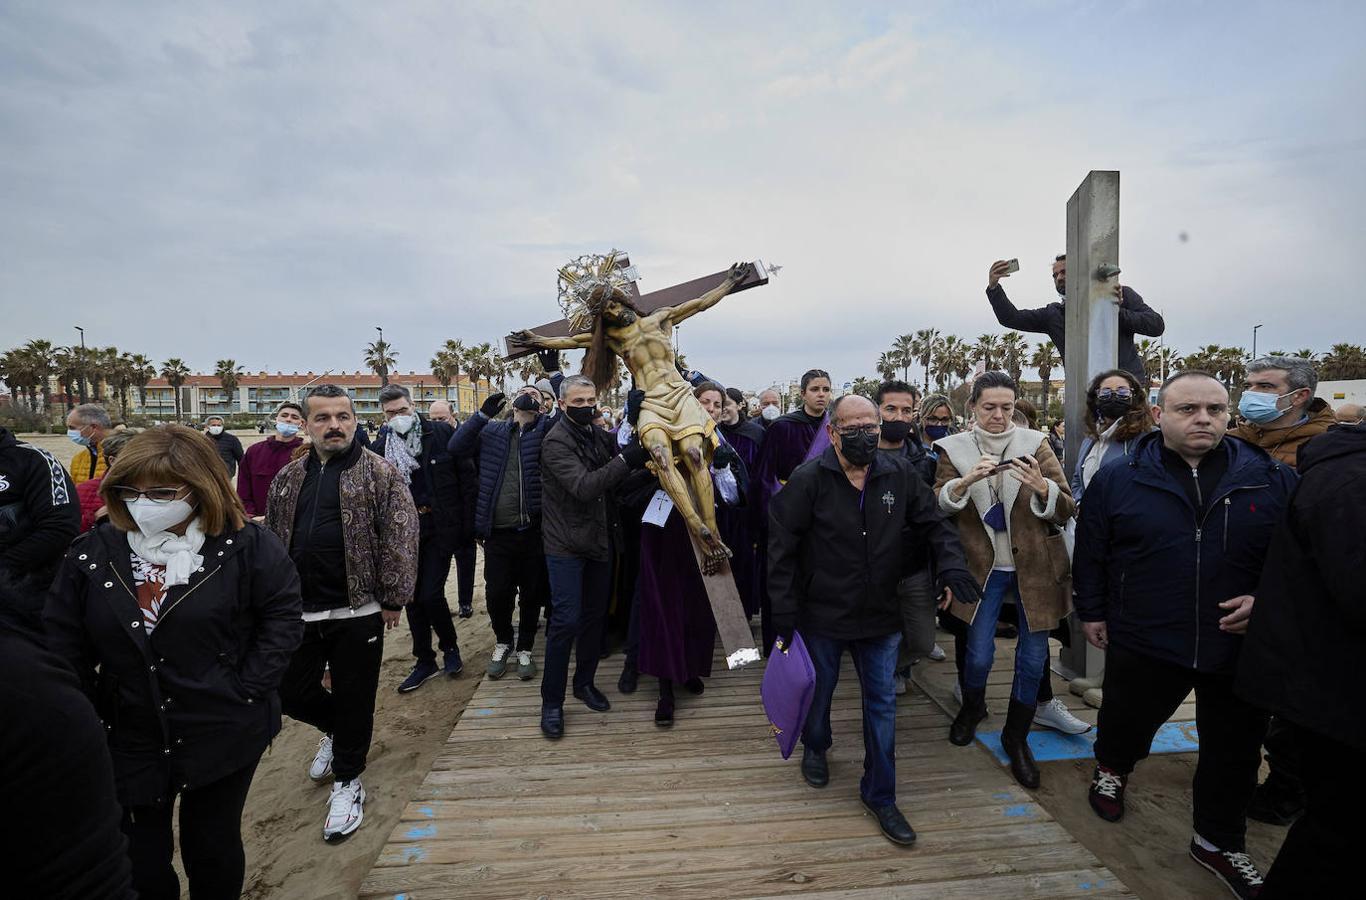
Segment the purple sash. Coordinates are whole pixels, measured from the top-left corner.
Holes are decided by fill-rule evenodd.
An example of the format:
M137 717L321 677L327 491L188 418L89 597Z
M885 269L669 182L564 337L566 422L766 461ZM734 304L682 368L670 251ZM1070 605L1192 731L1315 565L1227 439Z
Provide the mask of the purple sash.
M768 658L761 685L761 698L774 736L784 760L789 758L799 739L814 696L815 680L814 667L801 635L794 631L792 646L781 652L774 647Z
M826 426L828 422L828 413L822 417L817 427L817 431L802 462L807 462L820 457L824 451L831 443Z

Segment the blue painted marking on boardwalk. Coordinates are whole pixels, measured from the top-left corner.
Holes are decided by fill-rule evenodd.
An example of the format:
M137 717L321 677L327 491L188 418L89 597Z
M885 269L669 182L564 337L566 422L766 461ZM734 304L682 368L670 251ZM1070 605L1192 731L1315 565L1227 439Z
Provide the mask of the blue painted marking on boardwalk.
M434 818L434 812L431 806L424 806L426 805L418 807L418 812L426 818Z
M1026 817L1032 817L1033 813L1027 804L1018 804L1007 806L1003 811L1005 816L1013 818Z
M1000 792L992 794L992 799L1002 801L1011 799L1013 795L1008 792Z
M1094 759L1095 728L1083 735L1066 735L1051 731L1034 731L1029 734L1029 745L1037 762L1082 759ZM1159 729L1154 739L1150 753L1167 753L1197 752L1199 748L1197 731L1194 721L1164 723ZM1000 744L1000 731L983 732L979 731L976 739L991 752L1001 764L1008 764L1008 759Z
M489 708L482 708L474 711L475 716L483 717L488 716L493 714L493 710Z
M406 833L406 837L410 839L416 839L428 837L432 837L436 835L436 826L429 824L410 828Z
M405 893L395 894L394 900L408 900L408 895Z
M1083 882L1078 885L1079 888L1083 890L1091 890L1097 888L1103 888L1109 885L1107 880L1100 880L1096 882Z

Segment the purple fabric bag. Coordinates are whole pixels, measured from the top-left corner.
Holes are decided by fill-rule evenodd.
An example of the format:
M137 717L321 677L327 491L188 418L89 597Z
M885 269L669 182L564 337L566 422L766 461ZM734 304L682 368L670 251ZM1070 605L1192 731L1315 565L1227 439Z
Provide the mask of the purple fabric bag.
M781 651L774 648L768 658L761 686L761 697L770 726L779 746L783 759L789 758L799 739L814 696L815 680L814 667L801 635L794 631L792 646Z

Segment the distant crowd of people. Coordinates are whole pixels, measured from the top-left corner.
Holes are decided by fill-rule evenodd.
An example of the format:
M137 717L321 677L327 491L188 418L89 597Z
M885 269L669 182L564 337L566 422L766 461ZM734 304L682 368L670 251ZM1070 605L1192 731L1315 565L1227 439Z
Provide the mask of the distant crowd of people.
M606 646L619 643L626 657L616 691L634 693L643 674L658 681L654 725L671 727L681 696L705 693L717 630L686 527L661 507L659 483L633 430L642 397L634 390L616 421L597 405L607 386L555 371L543 381L491 396L462 424L442 402L423 415L402 384L380 391L383 425L364 435L347 392L327 383L277 409L271 434L245 450L221 419L117 433L102 407L84 403L68 416L69 438L81 447L68 466L0 428L0 746L7 794L21 803L4 836L43 849L17 877L16 896L179 898L171 812L179 799L179 854L193 898L238 897L245 878L241 814L260 757L288 715L320 734L306 775L331 787L321 836L336 844L362 825L384 636L407 618L414 665L394 690L406 694L464 670L456 623L472 613L477 546L482 548L485 596L495 642L483 675L539 681L542 733L553 741L574 733L569 697L593 713L612 706L595 675ZM1005 373L985 372L974 379L964 406L891 379L872 396L834 396L827 371L806 371L793 410L771 389L754 398L693 371L685 373L717 445L709 469L737 589L768 653L789 651L800 636L816 672L816 692L802 736L801 776L816 789L830 784L831 703L845 651L852 655L862 696L864 762L858 793L889 841L911 846L917 835L896 803L895 702L918 661L944 659L935 630L952 636L958 709L946 736L956 746L976 741L999 636L1008 621L1017 637L1008 706L999 741L1015 781L1032 789L1042 780L1027 737L1035 725L1074 735L1090 730L1053 692L1049 637L1073 615L1106 662L1088 804L1107 823L1123 818L1127 791L1159 728L1194 690L1200 747L1193 789L1191 856L1240 897L1340 896L1363 825L1339 786L1366 760L1366 702L1356 661L1366 644L1361 531L1366 524L1366 424L1360 407L1328 407L1307 362L1275 356L1252 361L1236 408L1221 380L1202 371L1179 371L1155 395L1131 356L1133 334L1161 334L1162 318L1128 287L1120 291L1120 366L1092 378L1085 397L1087 434L1074 460ZM1021 312L1006 299L994 264L987 295L1001 322L1063 338L1061 304ZM1247 816L1293 827L1265 879L1244 846ZM445 594L452 565L458 582L454 617ZM541 619L547 622L541 667L533 654ZM1271 776L1257 784L1264 745Z

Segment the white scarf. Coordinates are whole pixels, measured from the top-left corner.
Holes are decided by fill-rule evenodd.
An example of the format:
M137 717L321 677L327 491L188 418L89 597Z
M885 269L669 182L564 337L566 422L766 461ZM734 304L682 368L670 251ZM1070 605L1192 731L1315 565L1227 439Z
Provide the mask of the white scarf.
M385 459L393 465L403 478L405 484L411 484L410 474L419 467L418 457L422 454L422 428L420 420L416 420L406 436L401 436L395 430L390 430L385 443Z
M1112 441L1114 435L1123 420L1122 418L1117 420L1096 438L1082 464L1082 487L1088 487L1093 477L1103 463L1106 452Z
M166 567L164 583L167 588L188 583L191 574L203 564L203 558L199 553L205 541L205 535L197 517L190 522L183 537L166 531L147 536L138 531L127 531L127 538L131 551L142 559L154 565Z

